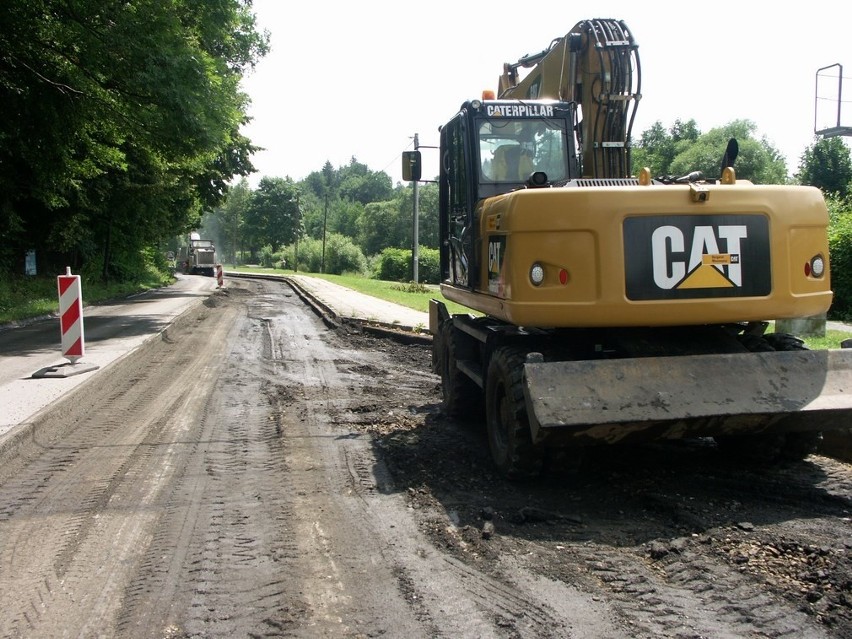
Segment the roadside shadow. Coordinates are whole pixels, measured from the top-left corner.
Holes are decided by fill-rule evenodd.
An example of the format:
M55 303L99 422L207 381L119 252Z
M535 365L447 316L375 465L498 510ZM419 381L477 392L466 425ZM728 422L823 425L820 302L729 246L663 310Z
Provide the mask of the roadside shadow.
M84 317L84 336L87 349L94 347L99 343L114 339L129 338L155 334L163 330L174 320L166 317L139 315L91 317ZM33 355L54 353L61 358L61 333L58 319L48 319L0 334L0 357L24 357Z

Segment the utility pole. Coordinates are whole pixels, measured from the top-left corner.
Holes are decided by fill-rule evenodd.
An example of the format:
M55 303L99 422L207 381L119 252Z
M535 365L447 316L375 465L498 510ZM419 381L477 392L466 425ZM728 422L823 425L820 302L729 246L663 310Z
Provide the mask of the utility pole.
M327 216L328 212L328 190L326 187L325 198L325 203L324 214L323 227L322 248L321 273L325 274L325 263L326 241Z
M299 191L296 191L295 197L296 211L296 232L295 239L294 262L294 272L298 272L298 255L299 237L301 229L300 193Z
M413 210L413 243L412 258L413 280L415 284L419 282L418 272L419 256L419 184L416 179L413 183L413 197L414 201ZM414 147L415 151L419 149L419 136L416 132L414 135Z

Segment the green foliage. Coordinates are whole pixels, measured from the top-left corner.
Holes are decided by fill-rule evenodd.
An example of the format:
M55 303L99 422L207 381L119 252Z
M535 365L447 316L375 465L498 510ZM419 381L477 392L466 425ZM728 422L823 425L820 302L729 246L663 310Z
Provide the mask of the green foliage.
M0 279L0 325L13 322L54 314L58 312L58 296L56 275L40 275L34 276L12 275ZM133 275L132 280L106 284L102 282L97 271L94 276L80 272L83 304L87 305L104 301L124 298L140 291L164 286L172 282L173 278L164 256L152 250L145 250L143 257L143 264Z
M318 239L308 237L300 240L298 247L298 262L299 270L314 273L320 273L322 264L322 242Z
M401 282L410 281L413 275L411 263L412 255L410 250L398 248L385 248L380 252L375 267L374 277L381 280Z
M436 284L440 283L440 253L438 249L419 246L418 274L418 278L420 282Z
M405 284L392 285L392 289L402 291L407 293L428 294L433 290L424 284L412 282Z
M371 172L366 165L358 163L353 156L348 167L341 168L339 176L339 193L342 198L366 205L370 203L388 200L392 194L392 186L390 177L384 172Z
M679 177L694 171L700 171L708 178L718 178L721 173L721 162L729 139L736 138L739 146L739 154L734 165L738 178L745 179L761 184L786 184L786 165L782 156L767 139L755 139L756 125L748 120L735 121L701 135L692 119L684 124L679 119L667 133L659 122L644 132L632 154L633 171L635 175L643 166L648 166L654 176L668 176Z
M335 274L351 273L364 275L367 271L367 260L359 248L351 239L336 233L331 233L326 236L324 273ZM307 237L300 239L298 247L298 270L303 272L316 273L323 273L323 252L322 239ZM286 268L295 270L296 262L296 248L295 243L286 247L276 254L276 267L283 261Z
M0 324L49 314L55 312L58 308L58 301L57 282L55 276L36 276L26 277L22 275L15 275L0 278Z
M300 231L301 211L298 189L291 179L265 177L260 180L258 188L254 191L245 214L243 229L246 242L253 252L257 248L266 244L276 247L292 242Z
M399 206L393 202L377 202L366 205L363 214L358 221L358 242L365 254L377 254L387 247L393 247L400 248L410 244L411 230L411 212L407 217L401 214Z
M336 233L327 234L325 264L325 273L335 274L339 275L345 273L365 274L367 269L367 261L362 251L354 243L352 239Z
M221 260L237 265L237 254L239 250L244 232L244 226L251 203L253 193L244 177L229 190L228 196L221 206L217 207L204 218L201 229L201 233L204 238L213 240Z
M660 121L655 122L650 128L643 132L639 142L634 149L632 155L633 173L637 175L641 168L646 167L650 169L653 176L667 175L671 173L670 167L678 153L689 148L698 139L699 133L694 119L684 123L677 119L669 131L665 129Z
M438 248L439 244L438 210L439 206L438 200L439 190L437 184L427 184L419 185L419 220L418 243L423 246ZM401 196L397 198L399 219L409 226L413 226L414 199L413 188L406 188L401 191ZM406 245L410 245L411 230L406 233Z
M255 148L238 132L246 117L247 99L238 86L243 75L267 49L267 37L256 32L249 4L240 0L221 0L209 3L181 0L158 4L141 0L107 3L94 0L25 2L12 0L0 3L0 101L5 111L0 123L0 191L1 268L13 269L25 249L35 248L48 264L82 266L104 278L122 277L139 269L134 262L142 249L197 226L201 211L220 202L232 178L252 171L248 156Z
M843 198L849 197L852 192L852 158L849 148L841 137L821 138L806 149L801 159L797 176L799 183L819 187L825 194L833 194Z
M833 319L845 321L852 321L852 208L849 203L836 197L829 197L828 202L831 215L831 221L829 229L829 244L831 275L831 283L834 294L833 304L828 315Z
M408 282L413 281L412 251L408 249L388 248L380 252L374 267L374 277L385 281ZM418 250L418 281L424 283L430 283L437 284L440 280L439 250L421 246Z
M272 246L268 244L260 248L258 252L258 259L261 266L269 268L275 267L276 263L280 263L280 259L276 260L276 256Z

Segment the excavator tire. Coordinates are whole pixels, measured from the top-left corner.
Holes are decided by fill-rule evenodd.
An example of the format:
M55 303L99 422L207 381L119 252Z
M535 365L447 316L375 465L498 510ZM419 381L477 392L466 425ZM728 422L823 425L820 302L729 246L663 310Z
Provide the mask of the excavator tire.
M510 479L521 479L535 477L541 473L544 459L542 450L533 446L523 391L523 367L526 352L512 347L500 347L493 353L488 368L485 395L487 431L489 446L493 460L498 469Z
M440 369L442 393L442 411L449 416L469 420L481 417L483 406L483 396L482 389L472 380L457 368L457 362L459 358L465 358L465 335L453 325L452 321L445 321L440 326L441 336L441 355L439 365Z
M766 342L776 351L797 351L808 350L804 343L804 341L792 335L785 333L771 333L763 336Z
M772 464L782 462L801 461L818 450L823 434L818 431L777 433L721 437L715 438L720 450L740 460L758 464ZM801 339L787 333L772 333L761 336L744 336L740 339L748 349L753 352L808 350Z
M822 441L822 433L818 431L810 432L796 432L786 433L785 437L785 441L781 451L781 459L787 461L801 461L811 454L817 452Z

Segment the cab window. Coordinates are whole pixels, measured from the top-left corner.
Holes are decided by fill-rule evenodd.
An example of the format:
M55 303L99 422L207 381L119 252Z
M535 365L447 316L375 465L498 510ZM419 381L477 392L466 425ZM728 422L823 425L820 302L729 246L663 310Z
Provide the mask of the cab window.
M544 171L551 181L563 180L568 176L566 143L567 137L563 122L556 120L526 119L508 119L496 118L481 122L479 126L479 136L481 180L488 182L525 182L533 171Z

